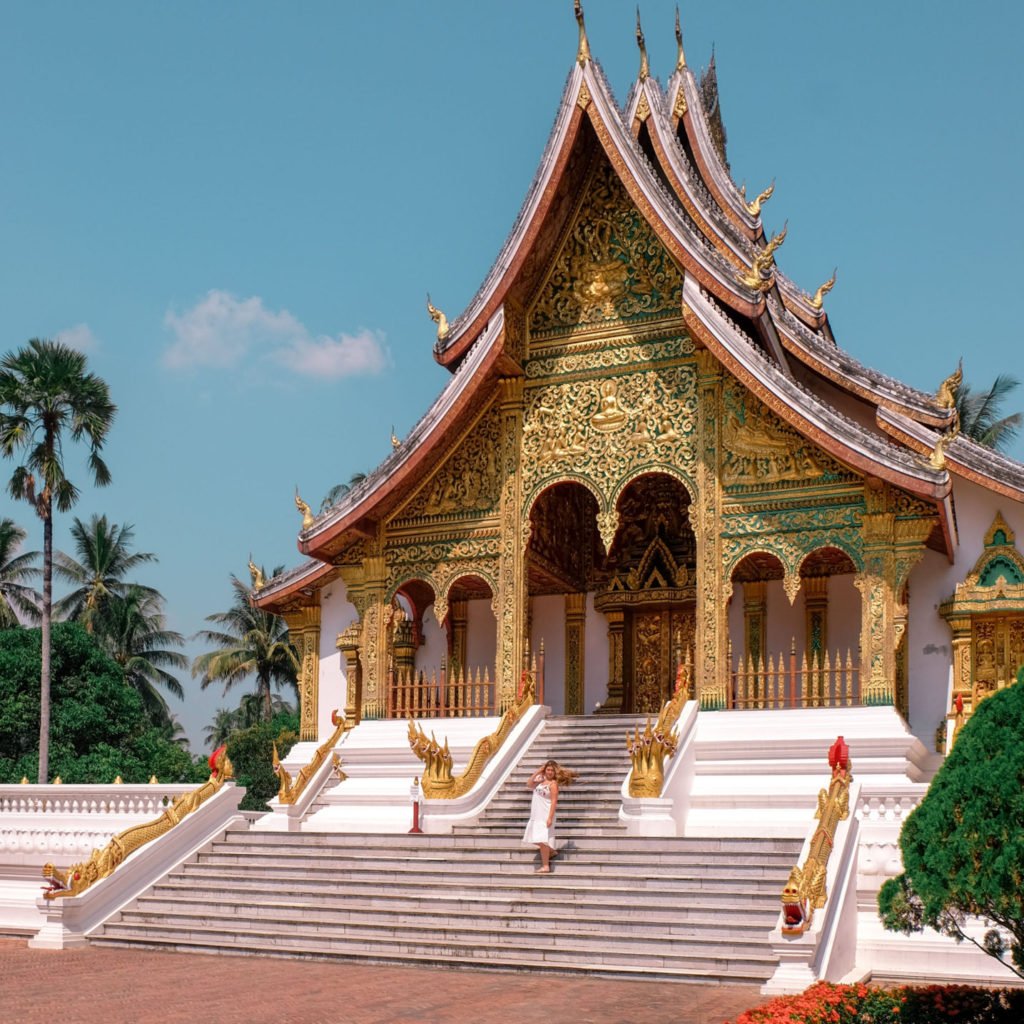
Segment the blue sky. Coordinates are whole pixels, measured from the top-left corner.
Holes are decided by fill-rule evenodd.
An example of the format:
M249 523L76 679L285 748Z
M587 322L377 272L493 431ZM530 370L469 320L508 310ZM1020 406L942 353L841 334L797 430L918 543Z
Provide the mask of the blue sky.
M423 308L427 290L452 319L470 300L503 242L535 172L577 44L571 0L331 2L36 2L0 10L0 352L38 336L60 336L85 348L121 410L105 453L115 480L105 491L85 488L76 515L104 514L135 525L138 546L161 557L142 579L165 593L171 626L188 635L229 601L229 573L244 574L249 552L267 566L297 562L294 487L315 507L332 484L373 468L425 410L446 379L430 354L435 331ZM964 355L967 380L984 385L1002 370L1024 377L1017 301L1024 267L1022 6L1011 2L732 2L684 4L683 25L689 64L703 68L714 44L733 175L754 193L774 178L778 187L763 216L771 231L790 226L778 263L809 292L839 267L839 282L826 304L838 342L860 360L930 391ZM589 40L621 101L637 71L633 3L587 0ZM666 79L674 67L673 3L645 0L641 12L654 74ZM177 710L195 745L216 707L238 702L185 680L188 698ZM38 524L4 496L0 508L38 535ZM67 546L67 519L57 530L57 546Z

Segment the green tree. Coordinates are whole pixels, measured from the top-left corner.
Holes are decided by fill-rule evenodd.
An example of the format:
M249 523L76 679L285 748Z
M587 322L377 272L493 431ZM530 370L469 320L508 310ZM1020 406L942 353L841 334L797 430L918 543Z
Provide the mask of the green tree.
M157 561L156 555L149 552L133 552L134 526L109 523L106 516L93 515L87 524L75 517L70 531L78 558L73 558L61 551L54 554L54 569L58 578L74 588L54 605L54 612L60 618L80 620L89 632L94 632L96 618L102 613L104 604L114 597L123 597L131 586L140 594L158 596L156 591L128 580L128 575L141 565Z
M75 505L80 492L65 473L64 441L84 442L88 447L87 466L94 485L103 486L110 482L110 473L100 453L116 413L106 382L86 370L86 356L57 341L33 339L22 349L7 353L0 362L0 452L17 463L8 486L12 498L28 500L43 523L42 653L40 671L38 781L45 784L49 775L49 755L53 549L53 510L66 513Z
M39 576L39 569L34 565L39 552L18 552L26 536L25 532L11 518L2 518L0 522L0 629L14 628L20 624L19 614L28 621L38 620L40 595L26 581Z
M249 601L249 587L232 574L233 603L227 611L209 615L205 619L221 629L199 631L194 637L216 648L195 658L192 667L192 677L200 677L203 690L214 683L222 683L225 693L237 683L255 676L255 693L263 703L263 721L270 721L273 714L272 687L287 685L297 692L298 655L289 639L287 626L282 618L257 608ZM280 574L282 567L277 567L272 575Z
M322 513L337 503L350 491L357 485L365 480L368 475L364 472L357 472L352 475L347 483L340 483L332 486L323 499L320 505L319 512Z
M79 623L55 623L52 630L52 665L53 669L51 759L54 770L66 782L110 783L118 774L127 782L146 782L152 774L164 782L198 782L208 774L188 751L168 737L166 728L154 727L137 692L125 681L123 671ZM34 773L37 761L33 726L39 713L38 678L42 654L41 631L37 627L0 632L0 782L9 783Z
M1008 374L999 374L987 391L975 392L967 381L963 381L956 392L955 405L959 418L962 433L973 440L1002 452L1015 438L1024 424L1024 415L1020 412L1002 416L1003 406L1009 394L1020 385L1020 381Z
M261 722L246 729L235 733L227 740L228 755L234 767L238 785L246 787L246 794L239 807L244 810L268 810L267 801L278 793L279 781L273 769L273 749L276 744L279 756L283 758L298 740L299 720L294 713L284 712L276 715L269 721Z
M179 680L167 669L188 669L188 660L180 651L171 649L183 647L185 640L181 634L166 628L161 595L150 589L129 585L125 591L107 597L91 620L101 646L123 670L125 679L140 695L147 712L155 725L162 726L171 723L171 714L161 688L180 700L184 698L184 690Z
M257 694L244 694L237 709L220 708L215 714L213 721L204 729L204 739L211 751L216 749L236 733L252 727L264 721L265 712L262 698ZM272 699L272 715L287 714L294 714L294 708L291 703L275 695Z
M880 916L886 928L908 934L930 927L978 946L1024 979L1024 742L1024 668L1020 669L1017 683L983 700L960 733L953 750L934 779L923 801L909 816L899 837L905 873L884 883L878 898ZM966 918L981 917L1004 931L990 930L980 944L965 932Z

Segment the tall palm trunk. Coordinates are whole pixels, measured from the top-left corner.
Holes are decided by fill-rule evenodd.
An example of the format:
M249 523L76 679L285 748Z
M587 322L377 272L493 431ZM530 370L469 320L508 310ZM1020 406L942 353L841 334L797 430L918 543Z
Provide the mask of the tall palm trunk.
M48 758L50 714L51 648L52 572L52 499L46 494L43 505L44 545L43 556L43 594L41 628L40 726L38 774L38 784L46 784L48 780Z

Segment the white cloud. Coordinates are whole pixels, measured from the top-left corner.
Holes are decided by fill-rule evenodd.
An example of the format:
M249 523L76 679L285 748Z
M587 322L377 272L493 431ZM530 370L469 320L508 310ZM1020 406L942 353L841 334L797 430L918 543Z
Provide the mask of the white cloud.
M346 376L377 373L388 364L382 336L377 332L363 330L353 335L342 333L337 336L313 335L303 323L286 310L268 310L259 296L241 299L225 291L211 290L202 300L183 312L168 311L163 322L173 339L163 355L164 365L176 369L194 367L235 368L250 359L269 359L297 374L335 379Z
M96 352L99 347L99 341L87 324L79 323L59 331L54 335L56 340L82 353L88 354Z

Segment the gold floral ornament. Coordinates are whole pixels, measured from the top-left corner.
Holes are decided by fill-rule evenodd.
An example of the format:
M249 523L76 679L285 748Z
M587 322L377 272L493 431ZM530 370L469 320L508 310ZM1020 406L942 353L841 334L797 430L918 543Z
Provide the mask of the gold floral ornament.
M296 487L295 498L295 504L297 509L302 516L302 529L307 531L314 523L315 519L309 505L301 497Z
M829 762L832 772L832 778L828 789L820 789L815 817L820 823L813 836L807 858L803 866L794 866L781 895L783 910L782 934L791 936L802 935L811 925L815 910L823 909L827 901L826 877L828 861L834 845L835 834L839 823L849 818L849 790L852 778L849 748L840 735L829 750Z
M432 732L429 738L410 716L408 730L408 738L411 750L424 764L421 785L425 799L454 799L470 791L481 776L485 767L523 715L534 703L536 681L533 673L524 670L516 702L504 713L496 731L477 743L463 772L457 778L452 775L453 758L446 738L441 746Z
M281 804L292 804L296 802L311 778L337 744L345 729L345 718L335 709L331 714L331 723L335 726L335 730L326 742L317 749L309 763L300 769L293 779L281 763L275 741L272 748L273 768L279 779L279 788L278 799ZM336 772L340 769L340 761L335 754L332 762Z
M810 300L810 305L815 309L820 311L823 307L824 296L834 288L837 278L837 267L833 272L832 276L817 289L814 295Z
M427 295L427 310L430 317L437 325L437 338L438 342L442 343L447 340L450 332L450 328L448 320L445 314L439 309L433 305L429 293Z
M107 877L129 856L144 845L162 836L219 791L228 780L234 777L233 767L227 755L227 746L221 746L210 758L211 774L209 780L193 791L179 795L155 821L134 826L116 835L101 849L95 849L87 862L77 864L64 871L47 862L41 871L49 886L44 892L44 899L51 900L61 897L80 895L96 882Z
M629 795L635 798L656 798L661 796L664 780L664 762L676 754L678 744L677 721L684 705L690 695L686 667L680 663L677 673L676 685L672 698L664 704L653 727L649 717L642 733L638 727L632 735L627 731L626 744L633 765L629 780Z

